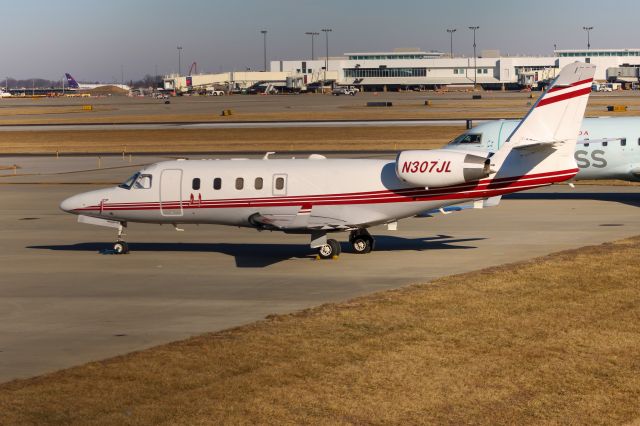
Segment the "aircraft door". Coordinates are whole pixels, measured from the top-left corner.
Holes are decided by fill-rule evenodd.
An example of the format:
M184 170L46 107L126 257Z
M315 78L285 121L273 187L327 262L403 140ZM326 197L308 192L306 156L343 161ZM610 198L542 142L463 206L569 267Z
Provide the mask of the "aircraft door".
M182 177L183 171L180 169L167 169L162 171L160 182L160 198L161 216L183 216L182 199Z

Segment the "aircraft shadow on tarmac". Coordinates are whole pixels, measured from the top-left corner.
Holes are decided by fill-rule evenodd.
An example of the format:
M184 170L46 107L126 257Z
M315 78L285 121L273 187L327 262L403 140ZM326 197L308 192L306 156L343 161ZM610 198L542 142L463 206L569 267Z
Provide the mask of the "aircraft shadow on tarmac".
M299 244L213 243L140 243L130 242L129 247L132 253L139 252L215 252L233 256L238 268L259 268L268 266L291 259L310 259L315 257L315 252L307 247ZM408 238L382 235L376 237L375 252L386 251L413 251L463 249L473 249L478 247L470 245L461 245L461 243L483 240L483 237L457 239L448 235L439 235L431 237L417 238ZM103 242L88 242L79 244L61 245L30 246L26 248L60 251L91 251L106 254L111 254L110 245ZM343 253L351 253L351 246L346 242L341 242Z
M572 192L552 193L522 192L505 195L504 199L525 200L591 200L611 202L617 202L637 207L640 207L640 190L636 193L629 193L625 192L621 193L611 192L580 192L570 193Z

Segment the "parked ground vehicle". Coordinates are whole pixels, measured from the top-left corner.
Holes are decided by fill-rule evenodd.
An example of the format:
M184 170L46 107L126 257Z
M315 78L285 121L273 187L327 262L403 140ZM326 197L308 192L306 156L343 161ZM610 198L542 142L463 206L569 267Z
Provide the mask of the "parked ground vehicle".
M206 93L207 96L224 96L225 94L225 92L221 90L219 90L212 88L207 88Z
M603 83L599 84L593 84L592 87L592 91L601 92L612 92L613 90L613 85L608 83L607 84Z
M348 95L355 96L358 90L353 88L345 87L337 87L339 88L334 88L332 91L332 95L336 96L343 95Z

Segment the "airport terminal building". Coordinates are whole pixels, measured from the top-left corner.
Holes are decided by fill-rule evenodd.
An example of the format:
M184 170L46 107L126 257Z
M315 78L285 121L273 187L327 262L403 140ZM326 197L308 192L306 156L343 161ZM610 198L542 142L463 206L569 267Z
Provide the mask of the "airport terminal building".
M354 86L365 91L403 90L410 89L435 89L447 87L462 88L476 84L484 89L519 89L525 87L537 88L553 79L561 68L572 62L581 61L597 65L596 80L622 83L629 87L636 87L640 81L640 49L555 50L552 56L501 56L497 50L482 50L477 58L452 56L439 52L426 52L414 49L389 52L372 52L346 53L342 56L314 59L281 60L271 61L269 72L232 72L186 76L171 75L164 78L164 89L185 92L200 90L215 86L231 90L260 85L267 88L292 91L332 86Z
M461 86L477 84L487 89L516 88L535 86L540 82L549 81L564 66L571 62L582 61L597 65L596 81L611 81L617 77L626 76L629 83L638 82L638 69L640 69L640 49L601 49L599 50L555 50L553 56L500 56L499 51L482 51L478 57L451 57L447 54L421 51L393 52L346 53L341 57L329 57L326 79L333 80L339 85L352 85L367 90L393 90L418 87L431 89L446 86ZM324 79L325 59L319 60L291 60L271 62L271 71L287 72L293 75L305 75L307 81L316 81Z

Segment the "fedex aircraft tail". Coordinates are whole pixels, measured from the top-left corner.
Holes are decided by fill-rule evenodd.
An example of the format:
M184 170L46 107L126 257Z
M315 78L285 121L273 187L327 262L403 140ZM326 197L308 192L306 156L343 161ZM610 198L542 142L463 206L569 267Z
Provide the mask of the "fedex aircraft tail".
M68 87L74 89L79 89L79 85L75 79L68 73L65 73L66 78L68 83Z
M563 67L559 75L537 101L501 147L491 159L491 169L497 171L497 177L506 176L523 175L529 173L545 173L566 171L567 176L558 181L570 179L578 171L574 156L577 139L587 104L595 71L595 65L576 62Z

